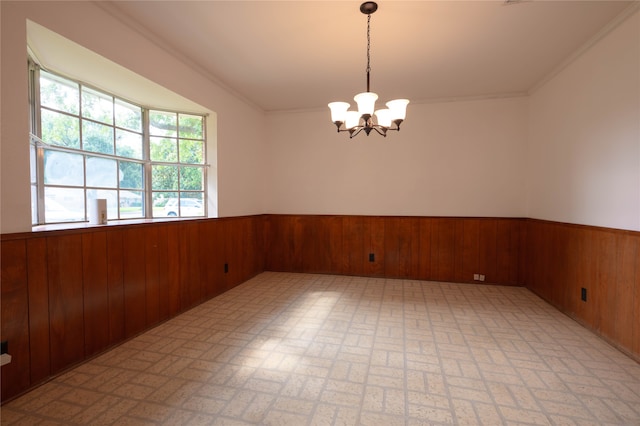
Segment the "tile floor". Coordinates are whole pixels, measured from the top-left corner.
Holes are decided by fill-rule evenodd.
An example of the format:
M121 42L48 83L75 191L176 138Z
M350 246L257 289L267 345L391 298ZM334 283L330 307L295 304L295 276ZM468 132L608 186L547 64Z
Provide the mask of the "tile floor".
M171 320L78 367L2 407L2 425L65 424L116 425L422 425L427 424L640 425L640 365L523 288L337 276L278 273L263 273L250 281Z

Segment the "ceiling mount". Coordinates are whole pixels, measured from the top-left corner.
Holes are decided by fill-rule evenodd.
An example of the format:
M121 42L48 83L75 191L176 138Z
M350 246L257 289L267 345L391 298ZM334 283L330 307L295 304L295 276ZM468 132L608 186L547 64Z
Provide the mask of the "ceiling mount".
M378 7L377 3L370 1L361 4L360 9L360 11L364 14L368 15L372 14L376 11Z

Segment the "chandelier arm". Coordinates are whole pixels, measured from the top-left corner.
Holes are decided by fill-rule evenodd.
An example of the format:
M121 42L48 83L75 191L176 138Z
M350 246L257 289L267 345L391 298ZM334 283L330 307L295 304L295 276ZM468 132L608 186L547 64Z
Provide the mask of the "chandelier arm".
M353 138L359 134L364 128L363 126L358 126L354 128L350 130L349 129L350 134L350 138Z
M389 129L385 129L385 128L378 125L375 125L371 127L380 135L384 137L386 137L386 131Z

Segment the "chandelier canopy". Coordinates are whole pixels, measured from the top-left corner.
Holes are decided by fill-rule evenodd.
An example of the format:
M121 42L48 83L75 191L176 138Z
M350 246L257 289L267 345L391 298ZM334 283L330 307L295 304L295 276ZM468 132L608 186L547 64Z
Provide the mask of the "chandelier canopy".
M337 127L338 132L349 132L351 139L362 131L368 136L372 130L385 137L388 130L400 131L400 124L404 121L409 100L405 99L392 100L386 103L386 108L375 111L375 103L378 98L377 94L370 91L370 47L371 43L370 30L371 15L377 10L378 4L369 0L360 6L360 11L367 16L367 56L366 79L366 92L357 94L354 98L357 104L358 111L349 111L350 104L346 102L332 102L327 105L331 111L331 119Z

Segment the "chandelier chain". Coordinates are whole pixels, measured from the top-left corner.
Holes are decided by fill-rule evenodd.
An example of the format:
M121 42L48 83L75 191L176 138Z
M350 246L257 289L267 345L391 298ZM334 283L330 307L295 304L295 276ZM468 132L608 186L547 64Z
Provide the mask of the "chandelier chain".
M370 46L371 42L370 31L370 26L371 16L369 13L367 16L367 66L366 70L367 74L367 91L369 91L369 74L371 70L370 63Z

